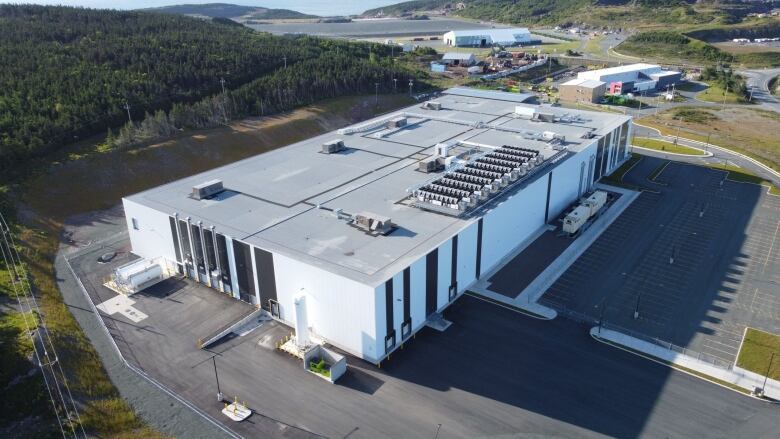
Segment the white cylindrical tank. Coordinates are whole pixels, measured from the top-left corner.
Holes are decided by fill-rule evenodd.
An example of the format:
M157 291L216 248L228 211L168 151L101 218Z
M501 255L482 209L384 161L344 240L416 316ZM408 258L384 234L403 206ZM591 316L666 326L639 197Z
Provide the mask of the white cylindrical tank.
M127 276L126 281L134 290L140 288L151 281L156 280L161 278L163 273L162 268L159 264L153 264L139 271L133 273Z
M296 319L295 323L296 343L300 348L306 348L309 344L309 335L305 295L302 295L295 300L295 307Z

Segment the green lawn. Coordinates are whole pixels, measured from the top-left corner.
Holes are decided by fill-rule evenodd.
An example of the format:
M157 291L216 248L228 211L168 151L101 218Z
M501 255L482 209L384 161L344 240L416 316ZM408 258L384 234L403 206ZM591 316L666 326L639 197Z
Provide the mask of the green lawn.
M748 103L745 98L730 91L726 93L725 90L716 84L708 83L709 87L696 95L697 99L704 101L716 103L724 103L724 93L725 93L725 104L746 104Z
M641 137L635 137L632 143L635 146L660 151L679 154L696 155L704 155L704 151L702 150L681 145L676 145L672 143L660 140Z
M727 171L728 173L727 179L733 181L761 185L769 188L769 193L771 194L780 196L780 188L774 185L770 182L744 169L732 164L714 164L708 166L711 168Z
M770 379L780 380L780 336L751 328L747 328L737 361L736 365L742 368L762 375L766 375L770 359L773 352L776 353L768 375Z

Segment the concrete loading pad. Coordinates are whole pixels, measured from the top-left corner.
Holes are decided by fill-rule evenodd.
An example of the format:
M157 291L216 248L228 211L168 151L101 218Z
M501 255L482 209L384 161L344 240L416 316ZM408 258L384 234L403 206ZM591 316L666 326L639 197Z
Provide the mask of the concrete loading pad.
M606 323L647 338L656 338L703 354L704 358L720 364L731 364L735 359L745 326L752 326L775 333L780 332L780 243L777 238L780 225L780 198L765 194L766 189L756 185L724 181L725 173L707 168L671 162L656 180L661 184L652 185L659 193L644 192L610 227L551 287L539 302L581 320L595 322L602 318ZM664 161L645 156L624 180L644 187L650 185L645 178Z

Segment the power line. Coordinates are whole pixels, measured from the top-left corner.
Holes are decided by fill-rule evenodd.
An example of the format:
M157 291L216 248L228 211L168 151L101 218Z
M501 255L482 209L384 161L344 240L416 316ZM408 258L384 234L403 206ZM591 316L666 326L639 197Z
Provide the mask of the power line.
M3 257L10 274L16 278L11 280L14 285L18 284L20 288L15 290L19 301L18 291L20 290L24 296L29 310L36 312L39 318L38 332L43 351L43 356L46 363L41 362L39 357L39 367L48 366L57 395L62 402L62 406L74 438L79 438L74 422L77 423L82 436L86 438L87 436L83 426L77 406L67 383L66 377L56 351L43 315L32 291L28 276L18 253L13 235L4 217L0 212L0 229L4 246ZM45 346L48 341L49 349Z

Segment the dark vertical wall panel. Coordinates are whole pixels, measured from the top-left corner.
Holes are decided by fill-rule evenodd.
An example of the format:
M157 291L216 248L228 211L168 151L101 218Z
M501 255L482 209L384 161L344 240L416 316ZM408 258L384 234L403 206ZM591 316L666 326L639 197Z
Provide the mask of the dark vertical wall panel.
M255 294L254 279L252 266L250 249L248 245L233 239L234 254L239 292L243 301L252 302L252 298Z
M480 218L478 222L477 235L476 261L476 279L479 279L481 274L481 259L482 247L483 225L483 218Z
M216 243L217 253L219 258L222 275L222 279L224 284L232 286L232 281L230 273L230 262L228 258L227 249L226 238L220 234L216 234Z
M552 176L552 170L548 175L548 179L547 194L546 198L545 215L545 222L548 222L549 218L549 207L551 194Z
M173 217L169 217L171 232L173 240L176 261L181 263L182 261L181 250L177 232L176 221Z
M200 273L205 273L200 233L200 229L197 225L193 224L191 225L192 235L192 252L194 256L194 262L197 268Z
M385 288L386 322L386 334L389 335L392 333L393 329L394 316L393 313L393 279L391 278L385 282Z
M269 300L277 301L277 293L275 279L275 273L273 259L273 254L267 251L255 247L255 257L256 269L258 276L258 283L261 301L261 306L265 309L270 310Z
M411 280L410 271L410 266L403 270L403 321L406 321L410 319L410 298L411 294L410 289Z
M181 247L182 251L182 262L186 259L193 260L191 248L189 240L188 226L187 221L179 220L181 233L182 237Z
M211 229L206 228L204 231L204 237L207 256L206 260L208 261L209 266L207 271L210 272L216 269L216 258L214 238L213 233Z
M452 239L452 247L451 270L451 280L450 285L455 285L457 281L457 272L458 250L458 235L455 235Z
M438 249L435 249L426 256L426 316L428 316L436 311L438 284Z

